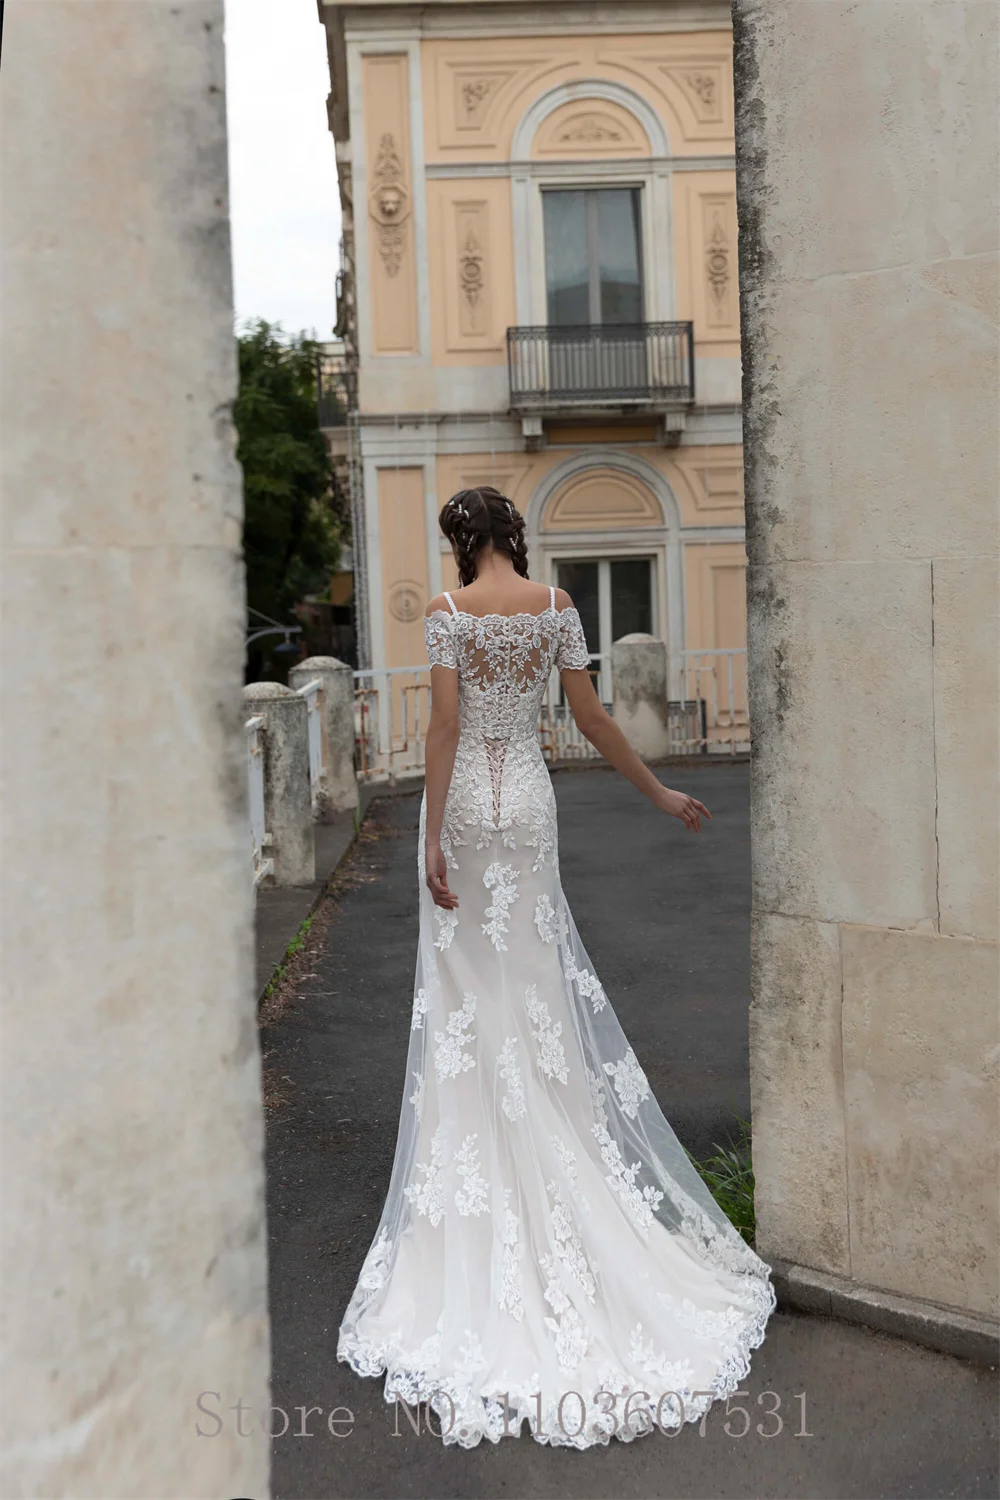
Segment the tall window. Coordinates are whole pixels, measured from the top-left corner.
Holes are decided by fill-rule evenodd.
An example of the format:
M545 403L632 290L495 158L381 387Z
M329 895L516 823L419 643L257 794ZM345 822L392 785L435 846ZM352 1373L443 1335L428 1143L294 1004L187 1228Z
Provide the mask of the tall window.
M598 675L598 689L603 701L610 701L612 688L609 655L613 641L635 632L651 634L653 629L652 564L650 558L613 558L592 560L562 560L557 563L557 584L569 592L580 615L589 652L604 657Z
M548 314L549 326L638 324L644 319L641 253L640 189L616 188L544 191L543 198Z

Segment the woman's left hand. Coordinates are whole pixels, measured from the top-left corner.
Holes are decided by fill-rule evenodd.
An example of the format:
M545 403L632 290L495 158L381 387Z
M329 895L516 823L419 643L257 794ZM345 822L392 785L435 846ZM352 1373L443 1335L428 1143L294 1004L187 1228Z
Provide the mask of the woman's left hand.
M682 821L689 830L700 833L700 820L702 816L711 819L711 814L703 803L687 794L664 787L662 797L657 799L658 803L662 810Z

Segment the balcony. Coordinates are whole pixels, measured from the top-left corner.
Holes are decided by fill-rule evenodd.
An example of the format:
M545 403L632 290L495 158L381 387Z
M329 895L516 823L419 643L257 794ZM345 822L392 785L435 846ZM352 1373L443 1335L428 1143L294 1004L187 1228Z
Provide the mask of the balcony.
M685 321L634 324L516 327L507 329L510 411L521 416L526 435L541 431L541 417L621 413L658 415L672 413L678 416L694 399L693 323Z

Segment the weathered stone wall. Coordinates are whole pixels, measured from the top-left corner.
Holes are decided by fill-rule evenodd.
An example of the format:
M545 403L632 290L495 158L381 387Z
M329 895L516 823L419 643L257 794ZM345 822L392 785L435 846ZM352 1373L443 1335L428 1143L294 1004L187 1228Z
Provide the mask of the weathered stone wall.
M749 577L754 935L751 1059L760 1249L767 1254L977 1313L995 1311L997 1292L997 507L996 6L989 0L734 0Z
M2 110L5 508L3 717L4 739L3 1297L5 1312L2 1494L7 1497L208 1497L267 1494L267 1445L255 1423L268 1392L259 1069L253 1002L252 916L241 695L244 621L240 488L229 409L236 388L228 248L222 0L106 5L12 0L4 14ZM198 1438L196 1400L207 1389L256 1409L237 1438L231 1411L219 1435Z

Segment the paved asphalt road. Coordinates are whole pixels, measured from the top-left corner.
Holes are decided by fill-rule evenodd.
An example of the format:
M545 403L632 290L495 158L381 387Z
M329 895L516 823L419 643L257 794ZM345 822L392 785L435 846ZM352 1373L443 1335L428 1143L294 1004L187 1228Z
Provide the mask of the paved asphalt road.
M673 1439L657 1435L580 1454L520 1438L463 1452L401 1422L399 1437L378 1381L360 1379L334 1358L338 1324L377 1223L391 1165L403 1085L416 939L415 852L418 798L377 801L333 901L328 901L279 998L284 1006L264 1028L265 1068L270 1097L268 1159L274 1403L293 1414L289 1434L273 1443L275 1500L346 1500L350 1497L688 1497L760 1497L968 1499L998 1496L996 1372L834 1320L777 1312L745 1383L754 1425L780 1396L781 1432L738 1437L744 1418L713 1411L703 1436L692 1426ZM738 1113L747 1113L748 881L747 767L716 766L668 773L672 783L701 797L717 816L699 839L655 814L624 781L603 769L556 773L563 879L581 934L637 1054L682 1142L702 1155ZM325 1418L340 1405L355 1418L349 1436L329 1437ZM296 1406L321 1407L308 1421L312 1437L297 1436ZM803 1399L809 1436L798 1436Z

